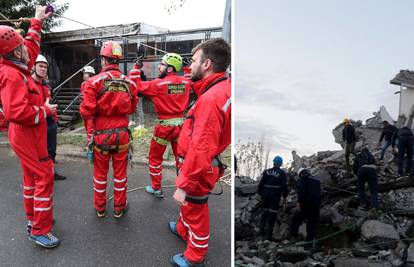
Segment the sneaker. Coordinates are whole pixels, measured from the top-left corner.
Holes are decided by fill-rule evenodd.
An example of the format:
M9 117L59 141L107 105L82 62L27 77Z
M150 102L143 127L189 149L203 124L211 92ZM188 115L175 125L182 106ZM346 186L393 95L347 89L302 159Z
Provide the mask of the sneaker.
M182 253L180 253L175 255L170 258L170 261L173 266L180 267L204 267L204 262L198 263L193 263L187 260Z
M168 223L169 229L170 231L184 241L185 241L180 235L177 230L177 223L173 221L171 221Z
M128 204L126 204L125 208L123 210L119 211L114 211L114 216L113 214L114 218L120 219L118 218L120 218L124 215L125 215L128 209Z
M164 197L163 192L161 189L158 190L154 190L151 185L147 186L146 187L145 189L147 193L151 194L156 197L158 198L162 198Z
M104 218L106 215L106 210L101 211L97 211L96 209L96 214L98 218Z
M29 240L31 240L35 242L37 244L43 247L48 248L53 248L58 246L60 242L60 240L56 237L50 232L50 233L43 235L31 235L29 236Z
M28 236L32 235L31 234L33 223L33 222L29 220L27 223L26 229L27 231Z
M55 173L54 176L54 180L65 180L66 178L66 176L61 175L57 173Z

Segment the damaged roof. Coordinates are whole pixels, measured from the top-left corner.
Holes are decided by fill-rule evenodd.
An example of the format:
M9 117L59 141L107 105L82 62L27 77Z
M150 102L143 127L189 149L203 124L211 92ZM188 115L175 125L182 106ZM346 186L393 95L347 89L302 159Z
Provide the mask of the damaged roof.
M127 36L140 34L145 35L166 33L169 29L162 28L147 24L143 23L131 23L129 24L123 24L106 26L76 30L66 31L60 32L56 32L45 34L44 41L46 43L65 42L86 40L112 37L118 35L123 36Z
M400 72L389 82L392 84L397 85L410 87L414 87L414 71L406 70L400 70Z

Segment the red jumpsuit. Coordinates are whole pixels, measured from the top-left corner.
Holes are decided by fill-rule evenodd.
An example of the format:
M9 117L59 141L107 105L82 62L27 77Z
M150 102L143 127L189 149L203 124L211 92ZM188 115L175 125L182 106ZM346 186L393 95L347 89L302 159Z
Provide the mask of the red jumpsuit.
M46 81L37 82L39 81L34 80L35 82L35 84L38 90L39 91L43 102L45 102L48 97L51 102L52 98L50 94L50 89L49 85L44 82ZM58 122L58 118L57 113L53 113L53 119L56 123Z
M219 168L217 164L213 164L213 159L223 152L231 142L231 81L225 77L225 73L215 73L200 81L193 84L194 90L198 97L197 101L187 114L186 119L183 125L178 144L178 156L182 161L176 183L177 187L185 191L187 195L188 205L180 207L180 216L177 223L177 230L181 237L187 241L187 247L184 253L185 258L192 262L199 262L203 261L208 249L209 231L209 211L207 202L201 204L197 204L190 200L188 197L197 198L206 198L219 178Z
M53 163L48 154L47 145L47 128L46 117L51 115L51 111L44 104L43 98L30 74L29 70L33 67L34 62L39 52L40 42L41 21L35 19L31 19L31 26L25 39L24 43L29 50L30 61L28 66L18 63L9 61L3 57L0 66L0 93L5 117L9 122L9 140L12 147L15 152L20 159L24 177L23 186L24 205L27 219L33 221L32 235L43 235L51 232L53 216L52 200L53 186Z
M8 123L4 116L4 113L0 102L0 132L6 132L8 129Z
M81 115L86 122L88 136L93 136L94 144L94 206L97 211L102 212L106 209L106 191L107 175L109 168L109 162L112 157L112 162L114 177L114 208L115 212L120 212L126 207L127 176L129 133L127 129L129 120L128 115L134 112L138 102L137 91L135 83L121 73L118 65L112 64L103 68L101 73L91 78L85 82L84 96L80 108Z
M178 167L177 154L177 143L183 121L183 117L185 112L188 107L189 99L191 88L191 81L174 73L170 73L164 79L157 79L146 82L142 82L139 77L138 69L132 69L130 72L130 78L137 82L138 92L150 98L154 105L155 111L158 116L158 123L154 128L153 135L150 146L149 155L149 172L152 183L152 187L155 191L161 189L162 173L162 167L163 155L166 149L168 143L171 143L172 150Z

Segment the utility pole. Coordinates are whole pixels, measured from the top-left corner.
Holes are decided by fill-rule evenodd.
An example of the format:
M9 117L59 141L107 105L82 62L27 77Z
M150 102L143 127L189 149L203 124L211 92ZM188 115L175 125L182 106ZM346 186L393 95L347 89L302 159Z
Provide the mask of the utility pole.
M223 25L222 34L222 38L226 40L227 42L231 43L231 0L226 0L226 5L225 9Z

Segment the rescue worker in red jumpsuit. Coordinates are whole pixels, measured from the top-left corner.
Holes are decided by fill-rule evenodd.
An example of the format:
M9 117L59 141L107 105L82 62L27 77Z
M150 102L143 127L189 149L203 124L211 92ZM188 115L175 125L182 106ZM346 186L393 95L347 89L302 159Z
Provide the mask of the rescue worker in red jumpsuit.
M145 190L154 196L160 198L164 197L161 189L163 156L168 144L171 143L172 150L178 167L177 154L177 143L178 139L184 119L184 114L188 106L191 87L191 82L187 79L176 74L181 70L182 64L182 57L175 53L166 53L163 57L158 67L160 73L158 78L151 81L145 82L140 81L140 70L135 66L130 72L130 78L136 82L138 89L138 93L148 97L153 101L156 112L158 116L158 123L155 125L149 151L149 172L152 184L147 186Z
M53 162L48 154L47 145L47 127L46 118L56 112L57 105L50 104L48 99L44 101L30 73L40 49L41 30L43 21L53 14L50 12L45 15L46 7L37 6L34 18L29 20L31 25L25 40L13 28L6 26L0 26L0 53L1 57L0 70L0 95L5 118L9 121L9 140L12 148L20 160L23 173L23 193L29 239L44 247L51 248L59 246L59 239L52 234L53 208L52 198L53 192Z
M83 101L84 91L85 91L86 81L88 80L96 74L95 71L95 69L91 66L85 66L83 70L83 78L84 82L81 84L80 91L80 100ZM88 129L87 125L87 121L85 119L84 121L84 125L86 130Z
M94 68L91 66L86 66L85 68L84 66L83 73L83 80L86 81L90 78L96 74Z
M4 116L4 114L1 103L0 104L0 132L7 132L8 128L8 123Z
M48 63L47 59L42 55L39 54L36 59L35 64L33 70L32 76L44 102L47 98L52 99L50 93L51 89L46 79L47 75ZM58 117L56 112L51 116L47 116L47 143L49 156L50 156L54 163L54 166L56 167L55 163L56 153L57 139ZM58 174L55 168L54 171L54 180L65 180L66 176Z
M229 44L224 40L219 38L206 41L193 48L191 69L191 78L193 82L193 88L198 98L193 106L189 110L182 128L178 144L178 155L180 162L179 174L176 180L177 188L173 196L180 206L180 215L177 222L169 222L169 229L187 242L187 247L183 254L177 254L171 257L172 266L204 266L204 259L208 249L208 241L210 236L209 221L208 195L224 171L223 165L220 161L219 156L231 142L231 83L225 72L231 62L231 50Z
M103 44L100 52L101 58L102 71L97 75L89 79L85 83L84 97L80 107L80 114L86 122L87 132L87 140L89 144L93 144L93 155L94 169L93 173L94 193L94 207L96 211L97 217L102 218L106 216L106 193L107 175L109 168L109 162L112 157L112 162L114 177L114 218L120 218L124 215L128 208L126 195L127 187L127 170L130 138L128 127L128 115L132 114L136 108L138 100L136 86L134 82L122 74L119 68L118 60L123 58L123 54L121 46L117 43L112 41L108 41Z

